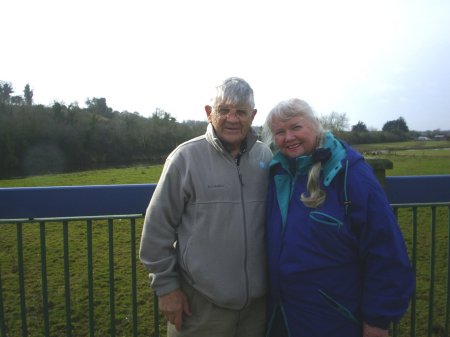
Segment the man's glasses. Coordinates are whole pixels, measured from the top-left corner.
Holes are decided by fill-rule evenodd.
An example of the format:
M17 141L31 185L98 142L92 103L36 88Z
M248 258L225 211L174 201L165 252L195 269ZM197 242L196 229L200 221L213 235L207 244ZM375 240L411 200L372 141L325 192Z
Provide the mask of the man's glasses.
M251 109L238 107L236 108L228 106L219 106L214 109L219 116L223 118L229 116L230 113L234 112L235 116L239 118L246 118L250 117L252 113L255 110Z

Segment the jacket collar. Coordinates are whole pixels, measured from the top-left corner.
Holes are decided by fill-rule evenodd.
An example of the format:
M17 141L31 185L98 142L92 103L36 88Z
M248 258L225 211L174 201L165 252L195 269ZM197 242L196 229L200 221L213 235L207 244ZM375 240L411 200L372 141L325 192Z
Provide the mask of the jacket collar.
M207 127L206 134L206 138L209 143L220 152L229 153L216 133L211 123L209 123ZM258 138L255 130L250 127L246 137L243 142L244 149L241 148L241 153L250 151L256 142Z

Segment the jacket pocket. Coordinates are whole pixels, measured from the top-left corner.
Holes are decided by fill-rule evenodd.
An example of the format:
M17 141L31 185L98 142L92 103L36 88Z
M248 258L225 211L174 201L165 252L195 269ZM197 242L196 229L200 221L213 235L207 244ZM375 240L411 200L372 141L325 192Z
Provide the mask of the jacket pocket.
M337 218L323 212L317 211L311 211L309 215L310 218L316 222L327 225L336 227L339 229L343 226L343 222Z
M354 316L350 310L343 305L341 304L332 297L323 291L319 289L319 293L326 303L334 309L341 315L356 324L360 324L359 320Z
M189 260L190 248L192 244L192 236L188 241L186 245L183 249L183 250L179 252L179 256L178 261L179 265L181 268L181 272L183 276L188 282L190 285L194 284L194 280L192 279L191 272L189 266Z

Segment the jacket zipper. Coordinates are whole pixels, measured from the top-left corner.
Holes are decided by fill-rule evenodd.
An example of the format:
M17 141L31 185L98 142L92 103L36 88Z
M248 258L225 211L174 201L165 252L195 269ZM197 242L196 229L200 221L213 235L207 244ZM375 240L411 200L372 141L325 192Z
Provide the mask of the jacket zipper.
M237 157L235 161L237 169L238 177L240 182L241 188L240 187L241 197L241 204L243 213L244 233L244 245L245 251L244 249L245 254L244 259L244 265L246 294L246 298L244 306L245 308L248 304L249 300L249 289L248 272L247 268L248 262L247 249L248 251L247 242L247 227L245 207L243 186L244 186L242 175L240 169L240 163L241 157L244 152L240 152Z

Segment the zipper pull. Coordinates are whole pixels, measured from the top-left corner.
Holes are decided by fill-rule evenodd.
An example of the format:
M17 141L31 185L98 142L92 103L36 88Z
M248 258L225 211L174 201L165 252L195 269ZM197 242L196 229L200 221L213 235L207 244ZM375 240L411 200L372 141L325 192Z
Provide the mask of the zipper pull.
M240 168L238 164L237 167L238 175L241 186L244 186L241 171L240 173Z
M244 186L242 176L240 172L240 160L243 153L244 152L240 152L235 159L236 164L238 172L239 179L241 186Z

